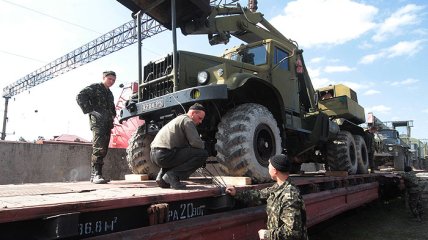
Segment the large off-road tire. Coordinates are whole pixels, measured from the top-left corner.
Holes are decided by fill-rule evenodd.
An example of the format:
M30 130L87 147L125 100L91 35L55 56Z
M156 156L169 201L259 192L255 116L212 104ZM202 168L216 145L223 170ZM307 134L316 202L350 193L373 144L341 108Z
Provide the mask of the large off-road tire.
M340 131L336 137L336 139L328 143L327 148L327 163L332 171L346 171L350 174L356 174L358 165L357 161L356 150L356 145L353 137L351 133L347 131Z
M356 148L357 168L357 173L362 174L368 173L369 163L369 159L367 147L366 143L363 137L359 135L353 135L354 139Z
M128 165L133 174L148 174L150 179L155 179L159 169L150 159L150 145L154 138L154 135L145 134L145 125L141 125L133 134L129 140L127 151L126 149L127 154L126 158L127 158Z
M278 128L277 123L270 111L265 107L261 105L253 103L249 103L240 105L226 113L222 118L218 126L218 131L216 134L217 144L216 142L217 158L220 164L220 168L229 176L244 176L251 177L252 181L260 183L270 181L270 177L267 167L269 163L268 161L271 156L282 153L280 132Z

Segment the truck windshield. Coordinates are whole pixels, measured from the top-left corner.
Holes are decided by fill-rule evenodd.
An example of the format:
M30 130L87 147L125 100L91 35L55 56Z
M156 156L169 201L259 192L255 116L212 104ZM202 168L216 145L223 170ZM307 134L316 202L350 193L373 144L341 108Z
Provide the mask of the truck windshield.
M233 52L227 55L226 54L226 58L236 61L247 63L255 65L262 65L267 63L267 56L266 45L259 45L261 46L256 46L251 48L247 48L239 51L237 52Z
M396 134L395 131L379 131L379 133L378 133L381 137L382 138L384 139L389 138L394 138L394 139L396 138Z

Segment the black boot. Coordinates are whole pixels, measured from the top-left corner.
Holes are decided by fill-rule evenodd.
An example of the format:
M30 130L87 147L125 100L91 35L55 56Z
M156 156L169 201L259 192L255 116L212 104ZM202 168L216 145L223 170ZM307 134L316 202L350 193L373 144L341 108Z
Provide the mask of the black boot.
M95 184L105 184L109 182L109 180L104 179L102 175L102 164L96 163L92 165L91 178L91 182Z
M159 187L164 188L170 188L170 184L166 183L163 179L162 177L163 177L166 172L164 168L161 168L156 178L156 183L157 183Z
M166 183L170 184L171 188L176 189L186 189L186 185L180 182L179 177L170 172L167 172L162 178Z

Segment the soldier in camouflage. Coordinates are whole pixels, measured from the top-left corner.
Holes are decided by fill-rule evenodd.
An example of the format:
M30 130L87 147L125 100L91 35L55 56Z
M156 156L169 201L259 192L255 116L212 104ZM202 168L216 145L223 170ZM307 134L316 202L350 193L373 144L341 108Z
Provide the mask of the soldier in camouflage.
M100 83L94 83L80 91L76 99L84 114L89 114L90 125L93 135L93 149L91 159L91 182L97 184L103 184L109 182L102 175L103 160L107 153L110 139L111 130L113 127L113 121L116 113L113 95L109 88L115 83L116 75L114 71L105 71L103 74L103 81Z
M307 240L306 217L306 212L303 200L297 187L292 184L288 178L289 177L290 163L288 159L284 154L273 156L269 161L269 173L272 179L277 182L273 186L259 190L246 190L238 193L234 187L227 187L226 192L233 196L238 200L250 205L256 205L267 204L266 208L267 216L267 229L261 229L258 231L260 239L268 239L272 240L287 239L292 239Z
M403 178L406 189L406 190L408 197L408 203L410 210L415 218L419 221L422 221L423 209L423 207L421 201L421 194L422 190L417 177L415 173L410 166L406 166L404 169L404 173L401 174L402 178Z

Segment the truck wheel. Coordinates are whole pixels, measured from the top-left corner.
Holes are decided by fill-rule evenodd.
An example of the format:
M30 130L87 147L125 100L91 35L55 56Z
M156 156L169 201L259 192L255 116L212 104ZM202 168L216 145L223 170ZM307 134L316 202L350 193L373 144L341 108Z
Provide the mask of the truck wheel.
M133 134L129 140L127 151L126 149L127 154L126 158L127 158L128 165L133 174L148 174L150 179L155 179L159 169L150 159L150 145L154 138L154 135L145 134L145 125L141 125Z
M356 174L358 165L357 161L356 152L356 147L354 139L351 133L347 131L340 131L337 136L335 140L331 141L327 146L327 162L329 166L331 171L346 171L350 174Z
M265 107L261 105L253 103L249 103L240 105L226 113L222 118L218 126L218 131L216 134L217 144L216 142L217 158L220 164L220 168L229 176L244 176L251 177L253 181L258 183L270 181L270 176L267 169L269 158L274 155L282 153L280 132L278 128L277 123L270 111Z
M353 135L354 139L356 148L357 166L357 173L363 174L368 173L369 163L368 151L367 148L366 143L363 137L359 135Z

